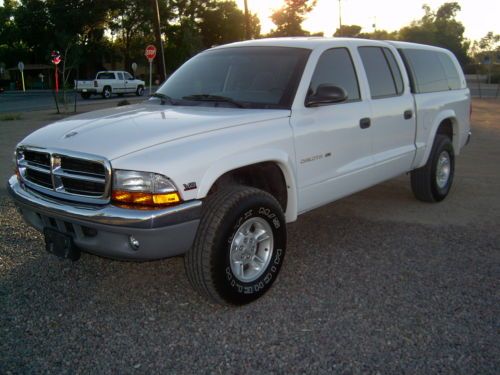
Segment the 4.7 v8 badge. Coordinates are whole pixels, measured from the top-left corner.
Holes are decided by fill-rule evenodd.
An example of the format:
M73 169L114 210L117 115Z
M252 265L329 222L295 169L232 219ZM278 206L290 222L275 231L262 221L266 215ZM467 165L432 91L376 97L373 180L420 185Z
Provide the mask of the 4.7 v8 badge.
M183 184L184 190L185 191L193 190L197 188L197 186L196 182L190 182L186 184Z

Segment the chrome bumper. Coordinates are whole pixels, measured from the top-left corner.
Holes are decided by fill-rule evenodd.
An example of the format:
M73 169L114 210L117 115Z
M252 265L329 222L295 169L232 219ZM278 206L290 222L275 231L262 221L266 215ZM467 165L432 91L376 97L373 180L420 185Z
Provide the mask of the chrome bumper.
M26 222L41 232L45 226L53 227L74 237L74 243L82 249L96 254L115 258L138 259L157 259L182 254L188 250L194 239L201 214L202 201L191 201L169 208L154 210L141 210L121 208L111 205L85 205L72 202L65 202L48 197L30 189L21 187L15 175L9 179L7 189ZM130 236L140 242L139 248L133 248L130 243Z

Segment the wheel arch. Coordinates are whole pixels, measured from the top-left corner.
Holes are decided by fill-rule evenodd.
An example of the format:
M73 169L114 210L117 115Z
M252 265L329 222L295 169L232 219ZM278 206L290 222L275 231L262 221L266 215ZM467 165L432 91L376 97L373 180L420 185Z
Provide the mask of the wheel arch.
M440 115L436 117L429 134L426 146L425 152L418 167L425 165L431 153L433 144L437 134L443 134L448 136L452 141L453 146L455 155L458 155L460 150L460 137L459 126L457 118L455 112L452 110L447 110L440 113Z
M198 198L201 199L214 192L222 185L233 183L242 184L255 187L266 191L275 197L283 208L287 222L296 220L297 214L297 195L295 178L291 167L291 163L287 155L283 152L272 152L266 157L255 158L253 154L241 155L223 162L222 161L215 163L206 172L202 178L198 192Z

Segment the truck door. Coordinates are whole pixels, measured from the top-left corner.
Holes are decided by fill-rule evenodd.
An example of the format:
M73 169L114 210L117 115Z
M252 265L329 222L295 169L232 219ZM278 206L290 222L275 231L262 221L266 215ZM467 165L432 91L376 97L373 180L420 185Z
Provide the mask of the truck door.
M118 93L122 94L126 92L125 81L124 77L122 72L116 72L117 76L116 89L114 87L114 91L117 93Z
M413 96L410 91L408 83L404 84L403 77L394 54L389 48L376 46L357 47L358 49L368 81L370 94L372 141L374 164L374 176L378 181L382 181L410 170L415 154L415 140L416 120Z
M347 100L339 103L309 107L302 105L292 109L291 124L294 132L299 193L298 212L303 212L371 185L372 181L370 168L373 163L371 145L371 133L369 125L370 110L369 103L362 99L358 79L350 51L346 48L333 48L323 52L318 61L310 82L308 95L315 93L319 85L326 84L342 87L348 95Z
M128 93L133 93L136 91L137 87L137 85L134 78L127 72L124 72L125 86L125 91Z

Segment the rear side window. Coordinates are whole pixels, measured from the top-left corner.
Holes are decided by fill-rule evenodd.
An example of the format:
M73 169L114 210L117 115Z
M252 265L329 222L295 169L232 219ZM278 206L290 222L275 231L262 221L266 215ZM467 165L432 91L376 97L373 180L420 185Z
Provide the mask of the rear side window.
M459 76L455 65L447 54L440 52L439 51L438 56L440 61L444 69L448 83L449 89L455 90L461 88L461 84Z
M359 52L367 75L371 96L373 98L381 98L399 95L403 90L403 84L400 72L394 57L389 49L378 47L359 47Z
M418 93L425 93L442 91L446 91L450 89L448 82L447 74L439 55L443 53L421 49L404 49L403 52L407 60L411 67L415 84L415 88ZM458 78L458 74L455 69L456 78ZM452 78L454 73L450 73ZM445 57L449 57L443 54Z
M115 79L115 74L112 72L102 72L97 75L96 79Z
M345 48L334 48L324 52L319 59L312 78L310 86L310 90L314 93L319 85L324 84L329 84L341 87L347 92L348 97L348 101L355 101L360 99L360 95L357 77L349 51Z

